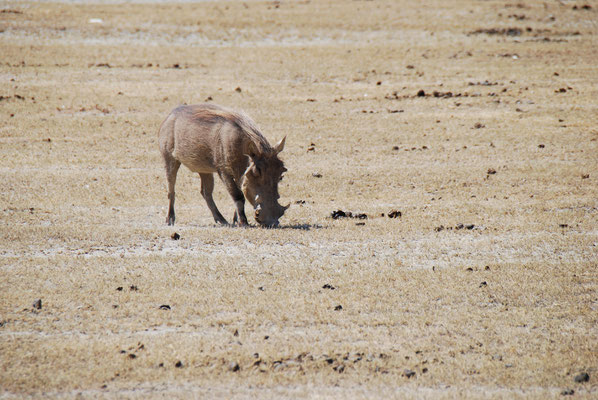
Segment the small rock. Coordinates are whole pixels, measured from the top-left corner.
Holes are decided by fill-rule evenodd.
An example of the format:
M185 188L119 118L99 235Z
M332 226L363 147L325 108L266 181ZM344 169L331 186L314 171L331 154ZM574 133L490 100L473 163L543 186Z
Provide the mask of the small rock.
M574 381L578 383L588 382L590 378L589 374L587 372L583 372L575 376Z
M237 329L236 328L233 334L233 336L238 337L239 335L239 333Z
M176 232L174 232L171 236L172 239L174 240L178 240L180 239L180 235Z
M485 128L485 125L478 122L478 124L477 122L474 126L474 129L478 129Z
M316 173L312 173L312 176L316 178L321 178L322 176L322 174L317 172Z
M574 395L575 391L572 389L566 389L561 392L561 395L565 396Z
M538 148L545 148L545 145L544 144L540 144L539 143Z
M33 308L39 310L43 309L42 308L42 301L43 300L40 299L36 300L33 304Z
M131 291L138 291L138 287L135 285L131 285L130 288Z
M121 291L124 289L122 288L124 287L120 286L116 288L117 291Z
M421 89L417 92L417 96L420 97L425 97L426 95L424 90L422 89Z
M329 284L326 284L321 287L324 289L336 290L335 289L335 287Z
M485 287L487 286L487 282L486 281L482 281L484 282L481 282L479 287L481 287L479 288Z
M180 360L176 362L175 365L176 368L182 368L184 366L182 362L182 360L181 362Z
M497 173L498 172L494 169L493 168L489 168L487 171L487 175L493 175Z
M238 363L236 362L231 362L228 367L229 371L234 372L238 372L240 369L240 367Z
M239 87L238 86L235 90L236 92L241 93L242 91L243 90Z
M403 373L404 376L408 378L410 378L416 375L415 371L413 371L409 369L405 369Z
M591 176L588 174L582 174L581 178L583 179L587 179Z
M135 359L137 356L134 354L132 353L128 355L128 358L133 359Z
M339 311L343 309L342 305L337 305L334 309L335 311Z

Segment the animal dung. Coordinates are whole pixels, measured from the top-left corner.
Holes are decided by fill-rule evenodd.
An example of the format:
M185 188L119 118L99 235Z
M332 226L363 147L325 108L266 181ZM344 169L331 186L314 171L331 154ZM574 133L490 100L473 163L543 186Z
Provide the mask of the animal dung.
M588 382L590 378L589 374L587 372L583 372L575 376L574 381L578 383L581 383Z
M456 226L452 227L445 227L444 225L440 225L440 226L434 228L435 231L438 232L445 230L460 230L464 229L468 230L472 230L475 228L475 224L468 224L458 223Z
M340 210L336 210L331 213L331 217L334 219L344 218L348 216L347 215L344 211Z
M357 213L355 214L349 211L338 210L331 212L331 218L337 220L335 219L344 218L367 219L368 218L367 214L363 213Z
M388 217L391 218L398 218L402 217L402 212L397 210L392 210L388 213Z
M179 234L176 232L175 232L171 235L171 239L175 240L179 240L180 238L180 234Z

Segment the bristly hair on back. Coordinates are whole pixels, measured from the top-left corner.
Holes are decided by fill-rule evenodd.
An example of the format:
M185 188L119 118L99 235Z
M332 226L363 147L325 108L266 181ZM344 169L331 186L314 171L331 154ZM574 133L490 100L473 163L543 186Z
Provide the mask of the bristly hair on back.
M200 107L192 109L193 117L213 122L223 122L225 121L236 124L250 139L254 144L257 151L261 154L268 154L273 151L272 147L263 135L255 123L248 115L243 112L238 112L219 106L212 104L202 104Z

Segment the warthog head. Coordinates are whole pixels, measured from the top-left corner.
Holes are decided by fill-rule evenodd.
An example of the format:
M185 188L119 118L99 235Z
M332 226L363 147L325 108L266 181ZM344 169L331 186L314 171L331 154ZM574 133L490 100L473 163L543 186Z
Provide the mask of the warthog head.
M267 154L249 154L250 162L244 174L243 179L242 189L246 198L252 205L255 211L255 219L261 226L274 227L279 224L278 220L284 213L289 206L283 206L278 203L279 196L278 189L278 185L287 169L284 166L283 162L278 158L278 154L283 150L286 138L283 138L273 149L273 151Z

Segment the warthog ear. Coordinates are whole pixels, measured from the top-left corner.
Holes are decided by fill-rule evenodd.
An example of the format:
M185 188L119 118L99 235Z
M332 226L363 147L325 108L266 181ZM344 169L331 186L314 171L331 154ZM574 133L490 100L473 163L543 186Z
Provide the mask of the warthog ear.
M285 135L274 148L275 153L277 154L281 152L284 148L285 143L286 139L286 137Z
M249 143L245 156L249 157L251 160L255 161L256 157L257 159L258 152L256 147L254 143Z

